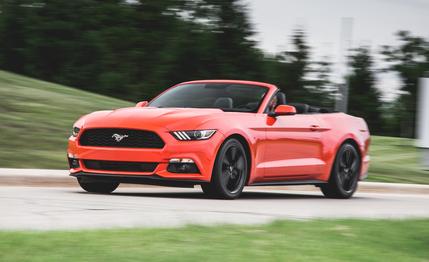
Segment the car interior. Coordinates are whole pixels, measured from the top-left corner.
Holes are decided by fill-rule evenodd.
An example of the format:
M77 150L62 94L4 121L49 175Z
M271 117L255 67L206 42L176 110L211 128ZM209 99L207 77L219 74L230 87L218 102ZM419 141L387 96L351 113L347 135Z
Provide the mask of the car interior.
M295 107L297 114L308 114L327 113L331 113L334 111L324 108L317 107L302 103L287 103L286 100L286 95L282 92L278 92L272 102L274 102L269 104L266 111L268 112L272 111L279 105L290 105Z
M286 95L282 92L278 92L274 98L270 102L265 111L268 112L274 111L275 108L280 105L290 105L295 107L297 114L308 114L327 113L331 113L334 111L324 108L317 107L302 103L286 103ZM215 100L214 105L215 108L230 109L234 108L234 102L233 98L229 97L220 97ZM244 105L237 107L240 108L245 108L252 111L257 109L260 103L256 102L251 102Z

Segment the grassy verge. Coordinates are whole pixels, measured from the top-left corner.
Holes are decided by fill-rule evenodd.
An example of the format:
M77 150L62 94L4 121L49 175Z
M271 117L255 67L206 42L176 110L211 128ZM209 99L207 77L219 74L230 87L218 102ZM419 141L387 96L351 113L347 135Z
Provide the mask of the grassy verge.
M296 221L284 221L267 225L250 227L242 226L199 227L193 226L175 229L140 229L61 232L0 232L0 261L149 261L391 261L429 261L429 220L404 220L400 221L384 220L317 220L304 222Z
M429 184L429 171L424 171L419 164L420 158L419 150L415 146L415 140L411 139L387 137L380 137L374 136L372 138L372 142L370 150L371 160L368 180L371 181L390 182L403 183L412 183Z

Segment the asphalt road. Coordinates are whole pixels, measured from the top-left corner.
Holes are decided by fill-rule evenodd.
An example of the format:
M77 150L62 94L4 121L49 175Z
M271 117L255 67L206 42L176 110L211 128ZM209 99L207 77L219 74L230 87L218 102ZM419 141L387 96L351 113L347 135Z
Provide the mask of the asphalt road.
M34 229L39 230L125 227L166 227L179 226L187 224L201 224L205 225L231 223L236 224L253 224L264 223L279 219L343 218L429 218L429 194L403 194L357 193L354 198L347 200L326 199L319 192L281 191L252 188L248 188L242 198L234 201L205 199L199 188L191 189L161 188L132 188L126 187L120 188L111 195L99 195L87 193L76 187L23 187L8 186L0 188L0 229Z

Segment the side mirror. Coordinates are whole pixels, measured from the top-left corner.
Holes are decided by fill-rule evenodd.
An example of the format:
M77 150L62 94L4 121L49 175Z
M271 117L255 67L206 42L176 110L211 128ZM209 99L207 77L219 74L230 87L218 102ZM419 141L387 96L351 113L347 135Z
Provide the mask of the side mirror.
M144 107L148 105L148 101L141 101L142 102L138 102L136 105L136 107Z
M294 106L286 105L280 105L275 108L274 112L269 113L269 116L274 117L286 115L294 115L296 114L296 110Z

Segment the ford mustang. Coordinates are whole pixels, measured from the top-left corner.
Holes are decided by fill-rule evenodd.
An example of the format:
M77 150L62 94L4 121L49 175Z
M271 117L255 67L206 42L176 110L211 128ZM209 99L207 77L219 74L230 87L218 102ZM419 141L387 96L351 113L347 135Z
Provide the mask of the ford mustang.
M181 83L168 89L149 102L140 102L134 107L94 112L80 118L74 125L68 143L68 159L71 174L85 191L97 193L111 193L122 183L133 183L185 187L200 185L204 193L211 197L229 199L239 198L245 186L289 185L311 184L319 187L325 196L331 198L350 198L356 190L358 182L366 177L369 163L368 151L370 142L369 130L363 119L339 112L334 112L305 104L287 104L286 95L274 85L258 82L231 80L206 80Z

